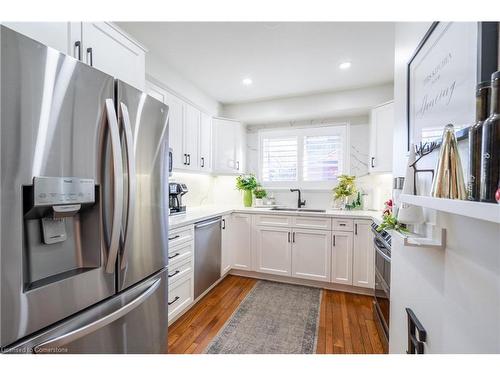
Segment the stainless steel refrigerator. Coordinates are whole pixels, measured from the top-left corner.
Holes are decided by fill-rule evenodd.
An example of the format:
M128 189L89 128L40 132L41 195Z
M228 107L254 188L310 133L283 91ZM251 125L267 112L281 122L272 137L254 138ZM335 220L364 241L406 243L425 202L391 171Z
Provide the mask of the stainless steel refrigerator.
M1 239L0 262L1 313L0 346L4 352L68 353L163 353L167 350L168 170L168 107L142 92L104 73L0 25L1 61L1 119L0 148Z

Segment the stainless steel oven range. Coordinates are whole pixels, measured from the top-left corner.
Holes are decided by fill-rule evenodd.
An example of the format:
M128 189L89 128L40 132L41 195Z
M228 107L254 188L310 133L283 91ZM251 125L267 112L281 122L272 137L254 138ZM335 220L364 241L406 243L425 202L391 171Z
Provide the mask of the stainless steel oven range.
M385 231L378 232L376 229L378 224L372 223L372 230L374 234L375 266L375 288L374 295L375 299L374 304L374 311L377 323L382 339L385 339L384 345L387 349L389 338L389 324L390 304L391 264L391 235Z

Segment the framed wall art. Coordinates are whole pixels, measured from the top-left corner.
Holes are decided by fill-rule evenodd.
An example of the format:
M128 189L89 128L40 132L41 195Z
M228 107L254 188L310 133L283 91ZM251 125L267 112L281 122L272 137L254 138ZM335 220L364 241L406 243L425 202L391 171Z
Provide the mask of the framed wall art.
M467 137L467 130L475 121L475 88L478 82L490 79L490 75L497 70L498 62L498 22L434 22L425 35L408 63L407 72L407 106L408 150L411 143L416 144L420 142L439 142L445 125L452 123L457 131L457 139L463 139Z

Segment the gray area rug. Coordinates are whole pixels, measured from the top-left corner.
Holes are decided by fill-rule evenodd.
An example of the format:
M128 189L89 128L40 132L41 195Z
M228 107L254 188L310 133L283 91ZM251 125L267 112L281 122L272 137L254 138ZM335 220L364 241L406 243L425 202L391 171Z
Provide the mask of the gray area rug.
M310 354L315 353L318 333L320 305L321 301L321 289L315 288L260 280L240 305L226 324L208 346L204 353L213 354Z

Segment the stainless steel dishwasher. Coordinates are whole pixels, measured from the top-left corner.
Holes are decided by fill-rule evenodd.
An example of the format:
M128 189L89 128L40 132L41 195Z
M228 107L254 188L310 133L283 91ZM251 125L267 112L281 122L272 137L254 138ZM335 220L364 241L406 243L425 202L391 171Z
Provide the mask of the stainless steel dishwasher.
M195 299L202 294L216 282L220 278L221 264L221 217L219 217L199 222L195 224L195 240L194 279L194 297Z

